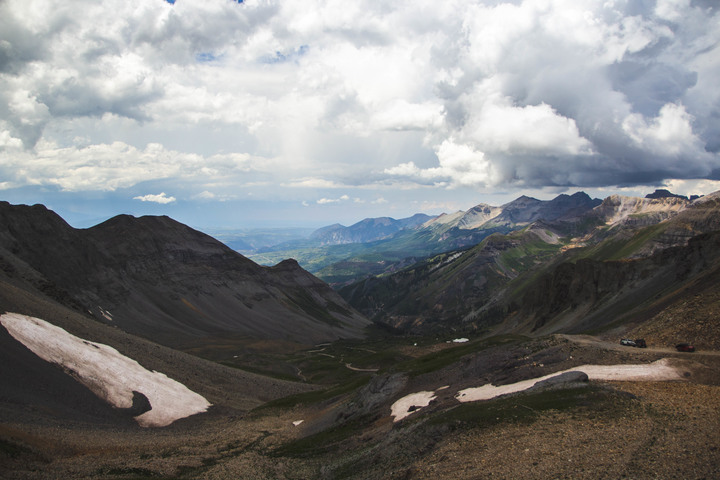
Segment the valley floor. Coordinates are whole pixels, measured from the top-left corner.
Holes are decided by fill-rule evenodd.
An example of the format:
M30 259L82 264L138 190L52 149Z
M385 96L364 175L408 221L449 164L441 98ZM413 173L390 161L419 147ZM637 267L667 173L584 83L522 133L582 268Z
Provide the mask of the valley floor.
M60 429L60 425L5 423L0 426L0 477L7 479L98 478L109 479L170 478L224 479L229 478L285 479L336 478L373 479L593 478L681 479L720 478L720 357L712 355L675 354L688 371L686 381L658 382L591 382L590 386L540 394L521 394L461 406L445 397L403 421L393 424L388 405L381 414L362 417L323 436L316 427L336 405L347 401L338 397L324 402L272 408L262 408L243 415L227 415L218 410L179 421L166 428L105 428L77 425ZM618 349L556 337L543 344L562 367L568 360L609 364L650 362L667 355L636 349ZM453 382L452 375L416 377L407 388L421 387L441 380ZM533 353L535 359L542 357L543 351ZM491 358L481 357L478 361L492 362Z

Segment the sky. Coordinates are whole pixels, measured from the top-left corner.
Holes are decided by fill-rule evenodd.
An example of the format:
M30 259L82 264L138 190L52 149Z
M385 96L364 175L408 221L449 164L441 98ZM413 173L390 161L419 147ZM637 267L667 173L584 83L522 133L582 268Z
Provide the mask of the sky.
M685 195L720 191L720 4L715 0L395 0L379 1L175 0L0 0L0 200L26 204L44 203L76 227L88 227L117 214L166 215L199 229L348 225L367 217L449 213L483 203L499 206L523 194L542 199L583 191L599 199L615 193L643 196L661 187Z

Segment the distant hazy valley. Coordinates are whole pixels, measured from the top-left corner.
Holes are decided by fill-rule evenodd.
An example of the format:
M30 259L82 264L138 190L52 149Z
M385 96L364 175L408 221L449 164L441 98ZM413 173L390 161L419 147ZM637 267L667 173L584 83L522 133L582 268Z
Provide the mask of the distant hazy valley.
M316 230L217 231L208 236L168 218L118 216L89 229L75 229L46 207L0 204L0 445L0 472L4 478L600 478L672 478L680 468L690 479L720 476L720 193L690 199L659 190L645 198L614 196L594 200L582 192L543 201L524 196L502 206L484 205L435 217L419 214L405 219L373 218L349 226L333 225ZM623 347L619 338L644 339L648 348ZM677 352L677 343L692 343L695 353Z

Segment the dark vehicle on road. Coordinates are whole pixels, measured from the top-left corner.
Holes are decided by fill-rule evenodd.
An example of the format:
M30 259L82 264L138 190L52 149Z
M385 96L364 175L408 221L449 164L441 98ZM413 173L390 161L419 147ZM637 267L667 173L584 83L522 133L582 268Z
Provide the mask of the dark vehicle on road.
M635 346L639 348L647 348L647 345L645 340L643 339L637 339L633 342L635 342Z
M676 345L676 347L677 351L684 352L694 352L696 348L692 345L687 343L680 343Z

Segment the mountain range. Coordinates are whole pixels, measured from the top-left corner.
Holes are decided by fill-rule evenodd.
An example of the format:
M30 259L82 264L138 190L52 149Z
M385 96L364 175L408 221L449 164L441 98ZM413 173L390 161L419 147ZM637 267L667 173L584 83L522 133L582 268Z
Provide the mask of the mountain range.
M451 327L459 331L487 331L500 324L502 331L527 334L584 331L601 328L640 314L639 308L654 309L653 301L713 273L718 266L716 231L720 229L720 193L693 200L672 196L657 198L609 197L595 207L578 214L551 217L520 210L513 217L525 219L525 226L516 222L516 229L508 234L494 233L472 248L438 254L392 274L372 277L342 288L340 292L353 306L373 320L404 331L433 332ZM527 198L520 201L527 206Z
M419 214L406 219L396 220L388 218L366 219L350 227L330 226L318 230L306 240L280 244L256 254L249 256L262 264L273 264L284 258L292 257L312 273L337 288L364 278L393 272L430 255L468 247L475 245L493 233L506 233L539 220L568 221L592 209L602 202L597 199L592 199L585 193L579 192L570 196L563 194L552 200L546 201L524 196L499 207L480 204L468 210L431 217L424 216Z
M680 471L695 478L715 478L720 458L720 192L695 199L657 192L649 198L611 196L597 201L582 193L546 201L523 197L500 207L479 205L465 212L403 221L382 218L316 232L313 241L327 244L303 251L334 255L334 270L347 269L336 291L289 258L262 267L213 238L167 217L118 216L89 229L74 229L45 206L0 205L0 477L11 479L78 478L337 478L360 479L441 478L596 478L602 472L612 478L673 478ZM624 347L619 339L645 339L648 348ZM676 352L679 341L694 345L696 353Z

